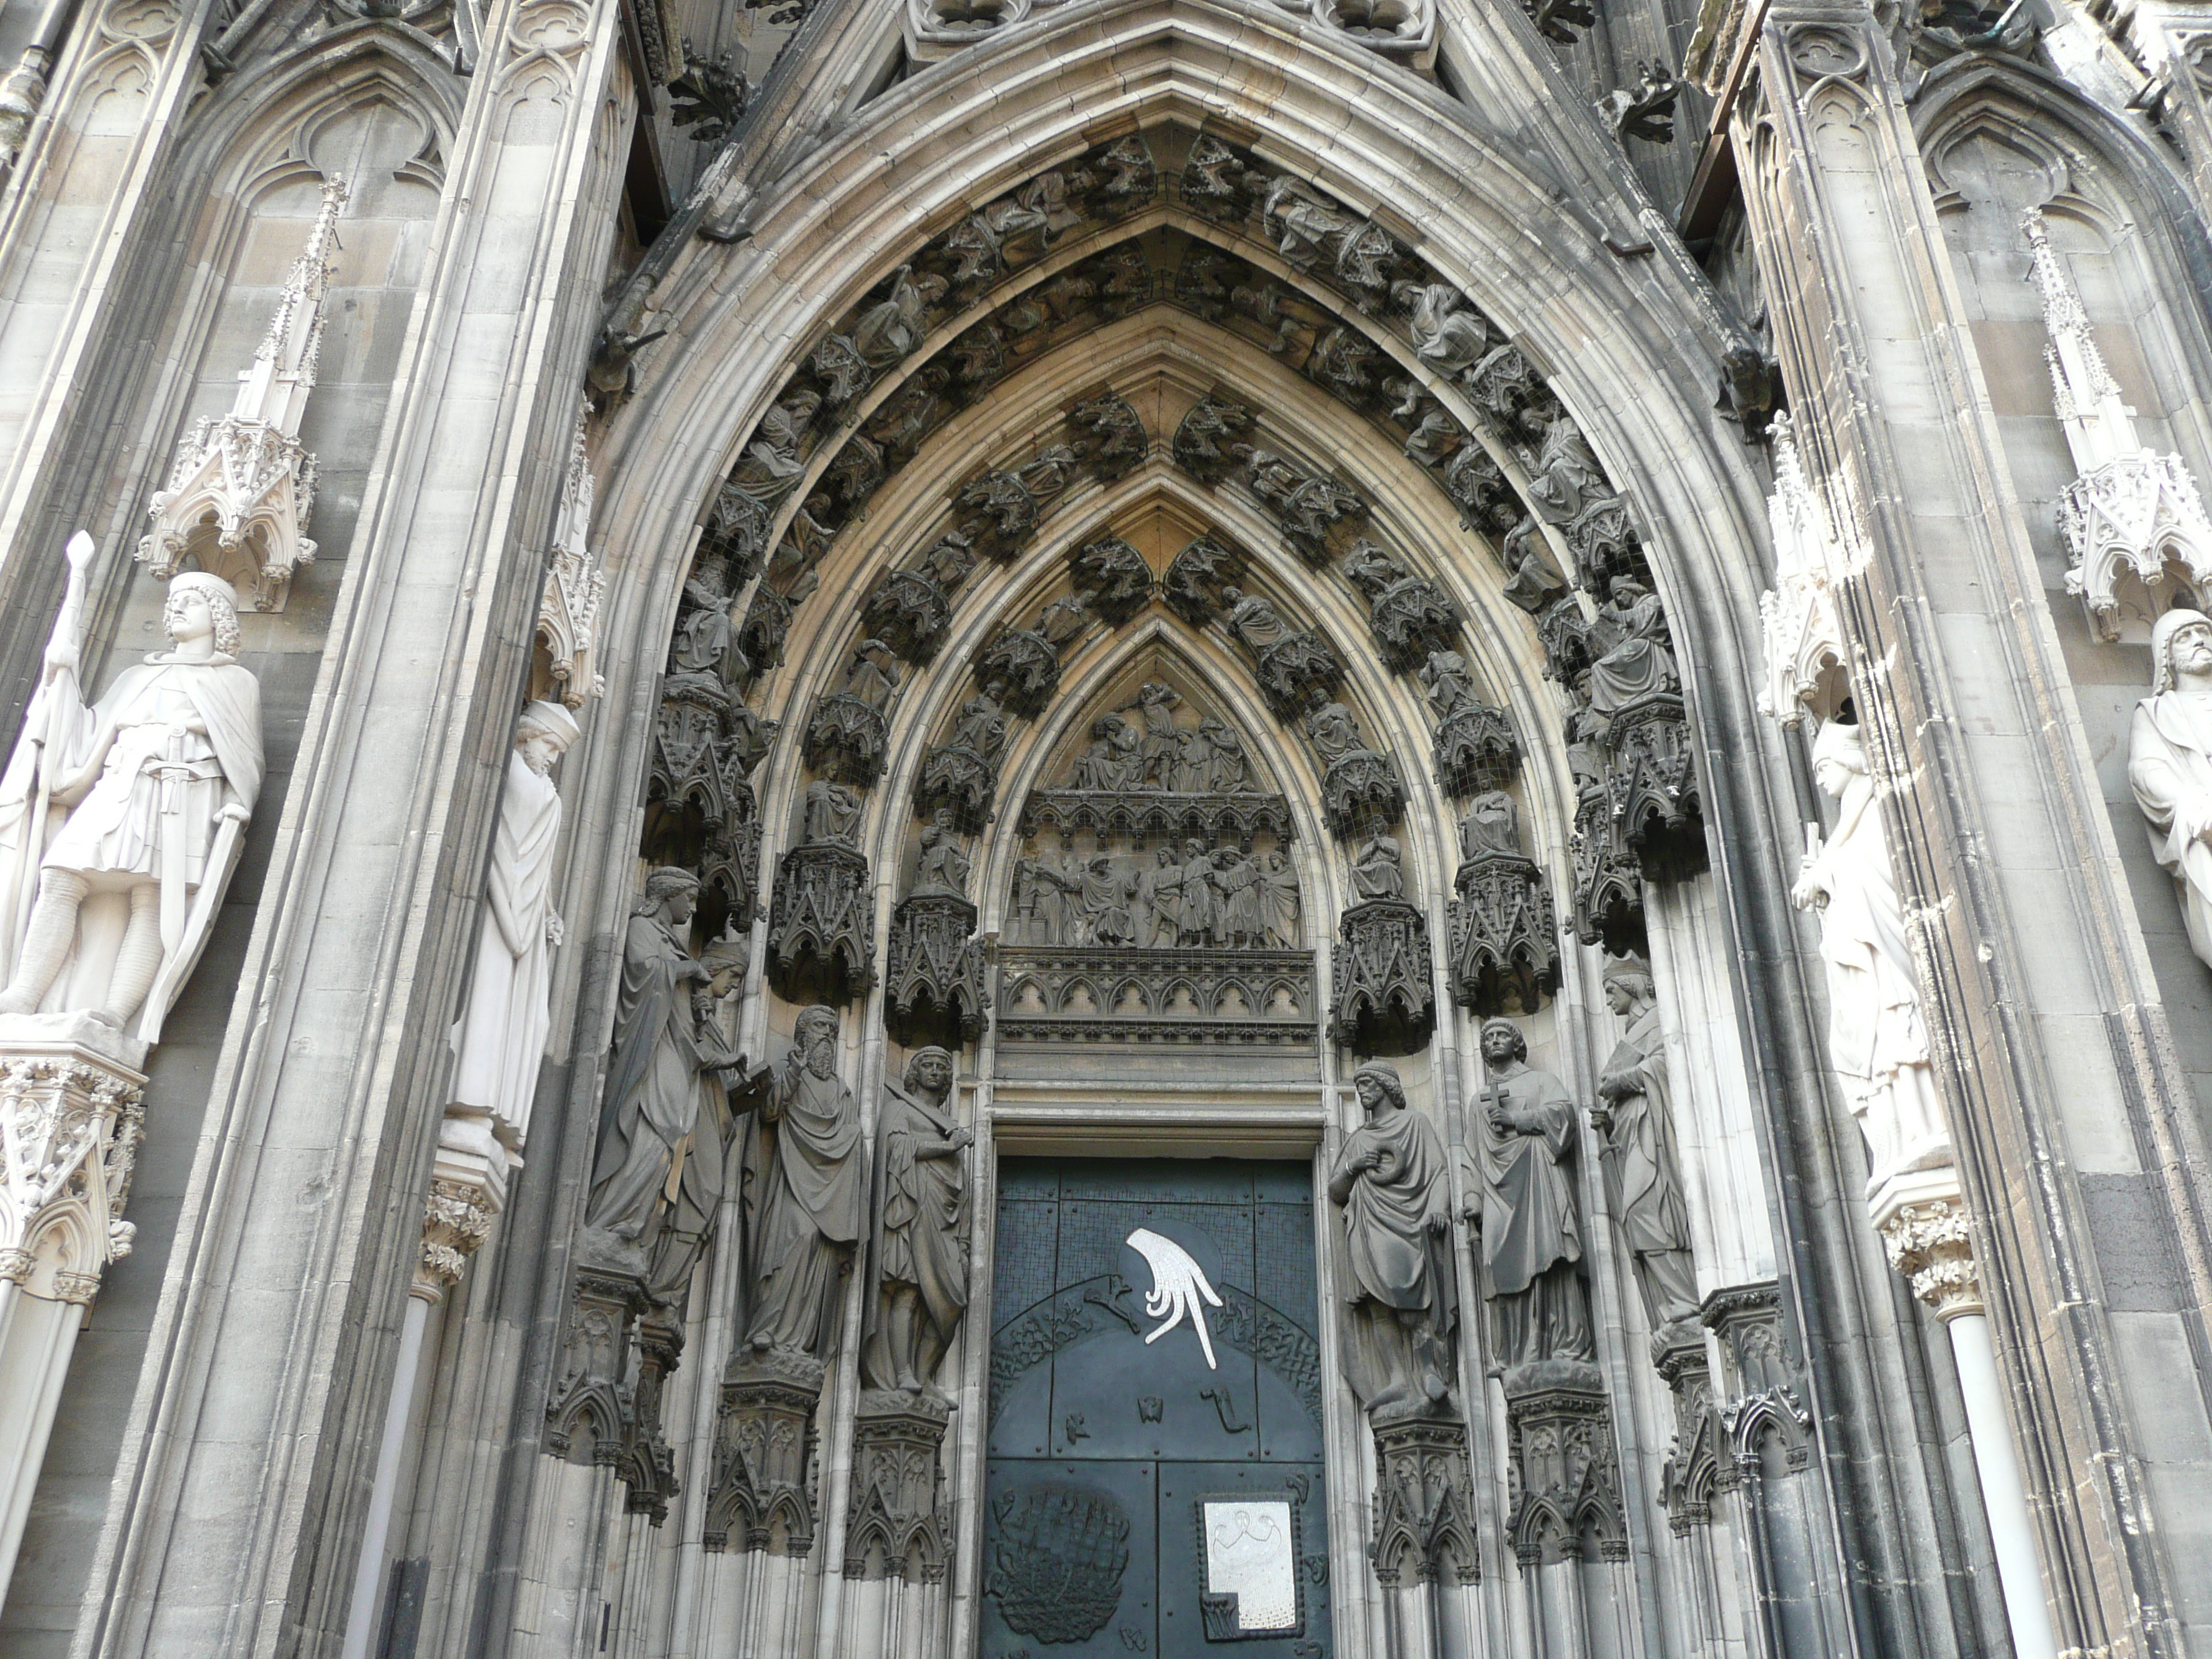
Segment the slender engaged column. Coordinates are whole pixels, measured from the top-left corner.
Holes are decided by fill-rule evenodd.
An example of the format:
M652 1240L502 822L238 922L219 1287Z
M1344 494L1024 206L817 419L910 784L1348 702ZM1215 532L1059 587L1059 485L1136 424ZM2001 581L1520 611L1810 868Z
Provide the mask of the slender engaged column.
M1893 1266L1908 1277L1916 1296L1929 1306L1948 1332L2016 1659L2057 1659L2057 1649L2044 1593L2031 1512L2008 1425L1972 1247L1969 1223L1954 1170L1946 1168L1893 1178L1875 1196L1873 1214Z

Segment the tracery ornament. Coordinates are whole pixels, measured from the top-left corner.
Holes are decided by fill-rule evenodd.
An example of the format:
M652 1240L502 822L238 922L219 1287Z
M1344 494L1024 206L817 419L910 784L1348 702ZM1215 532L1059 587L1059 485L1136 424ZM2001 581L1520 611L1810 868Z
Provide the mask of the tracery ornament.
M297 436L316 375L337 215L348 198L347 181L333 174L324 182L322 207L280 297L269 329L245 373L229 412L200 420L179 444L168 482L148 502L153 526L137 545L137 558L165 581L191 564L228 580L259 611L281 611L295 568L314 562L317 544L307 537L316 484L316 461Z
M1544 996L1557 988L1559 971L1559 931L1548 884L1540 867L1524 854L1514 802L1500 791L1478 796L1461 823L1461 860L1449 909L1449 968L1455 1000L1478 1015L1536 1012Z
M45 1299L88 1304L106 1265L131 1253L136 1225L124 1218L138 1147L143 1137L143 1078L125 1043L88 1032L85 1043L8 1037L0 1076L0 1285Z
M1434 1025L1432 954L1423 912L1401 897L1376 896L1350 907L1339 916L1339 936L1332 949L1333 1003L1330 1030L1335 1040L1361 1054L1410 1054L1425 1042Z
M1480 1582L1480 1553L1466 1425L1455 1417L1417 1416L1374 1425L1378 1473L1370 1556L1379 1583L1388 1589L1428 1583L1468 1585Z
M824 1372L821 1360L781 1349L760 1353L743 1346L732 1354L724 1374L716 1428L713 1480L703 1516L702 1547L708 1552L766 1553L802 1559L811 1553L817 1524L811 1475L817 1449L816 1421Z
M2044 354L2051 375L2056 413L2063 424L2078 475L2061 491L2057 521L2069 555L2066 589L2081 598L2093 630L2107 641L2120 638L2118 582L2130 574L2155 598L2170 585L2176 567L2185 576L2185 598L2197 598L2212 578L2212 531L2192 475L2179 454L2160 455L2139 442L2130 408L2105 363L2077 293L2050 244L2042 210L2031 206L2021 219L2050 340Z
M604 692L604 678L597 670L594 647L598 621L607 583L601 561L588 544L595 491L586 452L586 420L580 411L562 495L538 612L537 638L544 653L542 684L533 664L533 696L556 699L574 711Z
M953 1043L971 1042L980 1036L985 1021L985 966L981 942L974 939L978 911L966 894L969 865L951 808L941 808L925 830L914 885L894 909L887 956L885 1019L896 1040L909 1047L937 1036Z
M866 859L846 839L809 838L787 853L780 864L772 898L768 942L771 983L787 1000L843 1004L874 985L873 939L874 901Z
M1849 696L1847 665L1850 655L1839 611L1838 589L1858 566L1837 532L1838 516L1806 477L1790 416L1786 410L1776 414L1769 428L1776 483L1769 500L1770 525L1776 556L1777 586L1760 596L1766 676L1759 697L1762 709L1786 726L1796 726L1809 713L1820 720L1834 718Z
M1485 702L1476 691L1469 665L1457 651L1442 650L1431 652L1418 675L1437 724L1432 744L1432 770L1438 783L1451 795L1461 798L1501 790L1518 775L1522 745L1506 710Z
M1524 1570L1570 1559L1626 1561L1629 1552L1609 1407L1594 1365L1534 1367L1506 1382L1510 1506L1505 1526L1517 1560Z
M1395 673L1408 674L1421 669L1435 657L1453 653L1459 641L1463 617L1459 606L1432 581L1413 574L1402 563L1375 543L1362 538L1352 547L1342 567L1345 575L1367 597L1370 608L1370 627L1379 656Z

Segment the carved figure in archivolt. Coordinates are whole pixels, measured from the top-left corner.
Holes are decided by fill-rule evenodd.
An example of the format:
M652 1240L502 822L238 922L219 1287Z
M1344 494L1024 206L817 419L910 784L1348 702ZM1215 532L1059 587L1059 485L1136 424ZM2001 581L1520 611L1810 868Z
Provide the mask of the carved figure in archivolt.
M973 1139L969 1131L955 1124L948 1104L955 1077L953 1056L942 1048L927 1047L913 1054L901 1082L884 1084L878 1127L878 1203L875 1225L876 1294L862 1355L864 1380L870 1388L919 1394L928 1390L958 1331L967 1305L970 1220L963 1152Z
M749 1291L745 1340L755 1352L784 1351L821 1359L828 1353L836 1328L841 1288L862 1230L867 1189L867 1162L857 1102L837 1074L838 1023L835 1009L817 1005L802 1011L795 1023L794 1044L750 1121L743 1166Z
M1870 1190L1897 1173L1945 1166L1952 1157L1935 1077L1918 983L1861 728L1834 720L1821 728L1814 745L1814 775L1819 787L1838 801L1838 822L1825 844L1808 853L1792 893L1793 903L1819 910L1828 993L1830 1060L1850 1092L1850 1104L1869 1142Z
M1602 1067L1591 1121L1599 1134L1611 1212L1634 1259L1636 1277L1654 1334L1677 1322L1697 1320L1700 1306L1687 1213L1673 1125L1673 1091L1653 979L1644 963L1632 957L1607 964L1603 981L1608 1006L1628 1026Z
M950 809L939 809L922 831L915 878L909 896L949 896L965 900L971 862L962 845Z
M1375 900L1405 900L1408 895L1402 865L1402 852L1396 839L1383 832L1369 836L1354 857L1350 872L1354 894L1362 902Z
M562 817L562 800L549 775L553 763L580 735L574 717L558 702L530 703L520 719L510 753L488 876L476 958L463 1010L451 1033L456 1060L447 1116L476 1124L514 1154L522 1149L548 1030L551 951L562 942L562 921L553 905L554 864Z
M0 785L0 929L13 963L0 1013L86 1012L119 1029L138 1016L137 1036L151 1042L204 946L260 786L264 766L257 678L237 660L242 644L234 591L218 576L188 571L171 579L162 618L173 647L125 669L96 704L85 702L77 677L88 538L71 541L68 590L16 746Z
M1485 1023L1480 1034L1486 1079L1471 1105L1478 1149L1483 1295L1491 1301L1494 1370L1501 1371L1547 1360L1591 1361L1594 1349L1581 1267L1583 1250L1572 1175L1578 1121L1576 1108L1559 1078L1526 1065L1527 1042L1512 1021L1495 1018Z
M690 1164L706 1089L744 1064L702 1025L690 988L710 984L713 973L691 953L688 935L700 882L690 871L665 866L650 873L626 931L613 1059L610 1066L586 1226L605 1232L623 1246L649 1243L680 1159ZM719 1137L696 1173L720 1182L721 1147Z
M2178 609L2163 613L2153 628L2153 694L2138 703L2131 726L2129 775L2136 802L2148 822L2152 852L2174 878L2190 942L2198 957L2212 966L2212 618L2193 610Z
M1330 1176L1329 1198L1342 1208L1348 1273L1345 1294L1351 1313L1357 1370L1366 1382L1364 1404L1371 1418L1421 1410L1444 1401L1453 1369L1450 1346L1457 1323L1456 1280L1450 1245L1451 1206L1449 1158L1442 1139L1428 1120L1412 1111L1395 1068L1378 1061L1360 1066L1353 1079L1367 1121L1347 1137Z
M1615 577L1609 600L1589 627L1595 659L1589 672L1589 708L1593 714L1607 719L1629 703L1646 696L1677 690L1680 684L1661 599L1632 577Z

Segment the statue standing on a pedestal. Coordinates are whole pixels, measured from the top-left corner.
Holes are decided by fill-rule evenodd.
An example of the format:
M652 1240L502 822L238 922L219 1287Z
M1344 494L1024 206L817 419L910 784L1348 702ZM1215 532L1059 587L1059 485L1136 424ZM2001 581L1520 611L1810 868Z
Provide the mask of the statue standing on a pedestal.
M708 1072L727 1072L744 1064L700 1029L691 985L709 982L712 974L690 951L688 932L700 882L690 871L668 866L653 871L633 911L625 940L619 1006L586 1226L605 1231L624 1244L641 1245L659 1216L677 1160L691 1152Z
M1637 1279L1653 1334L1697 1318L1700 1309L1689 1225L1675 1146L1668 1062L1651 973L1634 957L1607 964L1604 977L1606 998L1613 1012L1628 1021L1627 1030L1606 1061L1598 1084L1599 1104L1592 1115L1593 1126L1603 1138L1601 1148L1613 1215L1633 1256Z
M162 618L173 647L125 669L95 705L85 702L77 678L84 566L93 551L88 538L71 541L70 586L15 753L0 783L0 922L13 970L0 999L0 1014L88 1012L118 1030L139 1016L136 1036L151 1042L204 946L260 786L264 761L257 678L237 660L242 645L235 594L228 582L198 570L172 578Z
M1329 1198L1343 1208L1355 1349L1370 1385L1364 1404L1370 1416L1443 1404L1453 1370L1449 1346L1457 1320L1456 1282L1449 1241L1451 1213L1449 1161L1442 1139L1429 1121L1411 1110L1395 1067L1371 1061L1358 1069L1354 1082L1369 1120L1347 1137L1329 1181Z
M966 1171L961 1153L973 1140L969 1131L955 1124L948 1106L954 1079L954 1057L943 1048L927 1047L913 1054L902 1083L885 1083L878 1130L881 1187L876 1237L877 1293L862 1363L865 1382L871 1388L918 1395L927 1391L958 1331L968 1302L969 1221Z
M1470 1111L1478 1126L1481 1177L1481 1254L1483 1291L1492 1303L1496 1370L1553 1359L1590 1361L1594 1347L1581 1270L1582 1250L1577 1210L1569 1176L1577 1132L1576 1109L1560 1079L1526 1065L1527 1042L1511 1021L1496 1018L1486 1022L1480 1035L1487 1080Z
M562 817L562 799L549 775L553 763L580 735L575 719L559 703L539 702L528 704L519 720L507 767L500 816L489 868L476 961L463 1011L451 1034L457 1058L447 1109L447 1119L471 1121L478 1133L495 1137L507 1153L519 1155L524 1144L550 1018L550 952L563 940L562 921L553 906L553 872Z
M1791 896L1796 907L1818 908L1821 918L1821 955L1827 967L1830 1062L1851 1090L1850 1107L1867 1136L1871 1168L1869 1192L1894 1174L1946 1166L1952 1161L1948 1130L1935 1085L1929 1039L1899 896L1897 891L1870 767L1859 726L1833 720L1822 726L1814 745L1814 775L1819 787L1838 801L1838 821L1825 845L1808 853Z
M744 1164L750 1293L746 1341L757 1352L785 1351L823 1359L831 1348L838 1318L839 1292L864 1224L868 1172L857 1101L837 1075L838 1022L835 1009L817 1004L798 1015L793 1048L752 1117Z
M2138 703L2130 731L2129 777L2137 804L2148 822L2153 854L2175 879L2188 938L2197 957L2212 966L2212 619L2194 610L2175 609L2160 616L2153 629L2153 694Z

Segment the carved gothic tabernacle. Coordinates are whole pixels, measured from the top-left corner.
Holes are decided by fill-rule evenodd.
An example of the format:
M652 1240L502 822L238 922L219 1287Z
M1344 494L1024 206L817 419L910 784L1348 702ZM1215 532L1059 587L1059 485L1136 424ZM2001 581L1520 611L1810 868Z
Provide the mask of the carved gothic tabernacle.
M1507 1373L1505 1389L1513 1502L1506 1521L1507 1534L1522 1569L1575 1559L1616 1561L1627 1559L1628 1546L1609 1409L1596 1366L1556 1359Z
M975 1040L984 1026L985 965L980 944L973 939L977 915L975 905L946 893L915 894L901 900L894 911L887 952L885 1018L896 1041L908 1046L935 1039L957 1044Z
M744 1347L730 1357L721 1387L714 1455L714 1480L706 1505L702 1542L708 1552L738 1551L804 1557L811 1552L817 1524L814 1496L817 1411L825 1371L821 1360L781 1349L762 1353Z
M1480 1581L1480 1553L1466 1424L1453 1415L1439 1414L1397 1418L1373 1425L1379 1471L1370 1554L1379 1583L1389 1589L1431 1582L1466 1585Z
M1425 1042L1435 1021L1431 950L1422 911L1401 899L1382 898L1353 906L1340 915L1340 936L1332 951L1333 1003L1330 1028L1336 1040L1363 1054L1410 1054Z
M772 898L769 939L770 981L787 1000L843 1004L873 985L873 899L866 859L848 844L811 840L791 849L781 862Z
M1516 810L1509 797L1494 793L1479 797L1462 826L1462 858L1449 907L1449 960L1454 1000L1476 1014L1533 1013L1559 980L1559 930L1549 888L1541 868L1522 853Z

